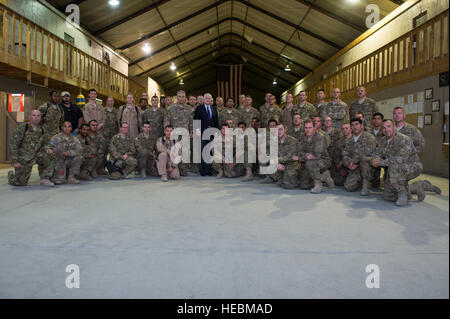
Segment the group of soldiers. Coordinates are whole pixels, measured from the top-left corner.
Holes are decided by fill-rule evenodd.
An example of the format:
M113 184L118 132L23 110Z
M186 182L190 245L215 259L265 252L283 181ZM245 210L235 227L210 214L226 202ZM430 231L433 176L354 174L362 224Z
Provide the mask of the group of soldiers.
M213 166L218 178L244 176L243 181L249 181L258 176L263 178L261 183L277 183L284 188L310 189L312 193L321 193L325 184L329 189L339 185L352 192L360 189L363 196L369 195L372 188L383 188L384 200L395 201L398 206L405 205L412 194L417 194L418 200L423 201L426 191L441 192L427 180L407 183L421 174L423 168L419 158L425 144L423 136L417 128L405 122L405 113L402 107L395 108L392 119L386 119L377 111L376 102L366 96L366 89L362 86L358 88L358 99L349 106L340 99L340 90L334 87L331 101L325 102L325 93L322 89L317 92L317 103L313 105L307 101L306 91L300 91L296 105L292 95L287 93L285 106L281 109L277 104L276 97L270 93L265 94L265 104L256 109L250 96L240 95L238 105L230 98L217 97L215 102L223 144L226 139L226 129L240 128L244 132L249 128L255 129L265 128L267 150L258 150L258 143L244 138L245 150L243 161L234 151L231 159L225 158L225 151L215 154L216 160ZM70 102L70 93L63 92L63 103L59 103L59 94L55 91L50 92L49 102L32 111L27 122L17 126L10 143L13 171L8 172L8 180L11 185L24 186L28 184L33 164L38 164L41 185L48 186L66 183L78 184L82 180L91 180L103 174L114 180L129 177L134 171L144 178L151 176L160 176L161 180L178 179L189 172L197 173L197 165L180 162L181 147L177 140L170 138L174 128L185 128L193 138L193 118L196 107L203 104L203 96L188 96L180 90L175 98L169 98L159 107L160 100L156 95L150 98L144 93L136 106L132 93L127 96L126 103L117 109L113 98L108 96L105 107L97 103L97 92L93 88L89 92L89 100L82 111L82 119L68 119L66 114L75 114L76 108ZM263 163L250 161L248 153L254 150L258 159L262 151L268 153L271 138L278 142L277 162ZM271 164L276 164L276 173L260 175L260 169ZM382 180L380 170L385 169ZM211 101L211 94L204 97ZM258 133L257 140L264 137ZM224 149L224 144L215 149Z

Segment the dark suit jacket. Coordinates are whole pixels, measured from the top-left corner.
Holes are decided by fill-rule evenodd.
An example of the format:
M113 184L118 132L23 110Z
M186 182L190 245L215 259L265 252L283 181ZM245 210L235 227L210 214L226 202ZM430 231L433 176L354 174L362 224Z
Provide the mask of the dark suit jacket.
M210 119L205 105L199 105L196 109L194 115L194 120L201 120L201 132L203 133L207 128L212 127L219 128L218 113L216 107L211 105L210 107L212 112L212 118Z

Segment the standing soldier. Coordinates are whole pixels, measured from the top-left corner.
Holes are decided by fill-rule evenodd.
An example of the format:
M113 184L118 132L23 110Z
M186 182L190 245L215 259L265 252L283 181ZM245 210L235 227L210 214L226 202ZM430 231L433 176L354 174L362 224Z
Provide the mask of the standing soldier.
M164 135L157 140L156 145L157 150L158 154L157 159L157 167L158 173L161 177L161 181L166 182L168 181L168 176L173 179L177 180L180 178L180 174L178 166L178 163L172 162L171 155L172 149L175 145L175 141L170 139L171 134L174 128L170 124L164 128Z
M41 113L37 110L33 110L29 117L30 123L19 123L11 137L10 146L11 161L15 171L8 171L8 184L15 186L26 186L31 175L33 164L42 161L42 156L50 157L50 150L46 150L45 145L43 144L45 132L40 124L41 118ZM55 186L49 179L41 179L41 185L46 186Z
M265 103L259 107L258 111L261 113L261 112L265 112L269 108L270 102L270 97L273 95L269 92L265 94ZM263 124L263 127L265 127L267 126L267 122Z
M192 110L186 103L186 93L181 90L177 92L177 103L171 105L167 111L165 115L164 122L164 127L171 125L174 129L179 128L185 128L192 136L193 124ZM181 176L186 176L188 171L189 167L188 163L182 163L179 167L179 169Z
M371 127L369 131L376 139L378 144L382 137L384 136L382 130L383 129L382 124L384 119L384 115L381 113L377 112L373 115L371 123ZM372 186L375 188L380 188L381 184L381 177L380 179L381 171L381 167L379 167L374 169L374 177L372 182Z
M256 108L252 107L252 97L249 95L246 96L245 106L243 110L241 112L240 122L245 122L247 127L251 127L252 120L254 117L258 118L260 117L260 113Z
M128 125L127 133L131 140L134 141L134 139L140 132L142 125L142 112L140 108L134 104L134 99L133 94L129 93L126 99L126 104L121 106L118 111L117 117L119 128L122 123L127 123Z
M120 126L119 133L114 136L111 140L110 149L110 160L112 164L121 169L122 174L118 172L114 172L109 175L109 178L113 180L118 180L123 176L126 180L129 174L135 170L137 166L137 161L134 157L136 152L135 150L134 141L129 137L128 132L128 123L123 122Z
M221 178L224 176L228 178L232 178L238 176L236 169L236 164L234 155L236 150L235 145L233 142L233 134L226 135L226 130L228 127L224 122L221 126L221 139L216 138L213 140L214 150L212 168L219 173L216 176L216 178ZM232 143L233 147L231 148L232 154L226 154L226 143Z
M64 121L64 112L58 104L60 99L59 95L57 91L50 91L50 100L48 103L41 105L38 109L41 114L41 125L44 130L44 135L43 146L47 149L48 144L53 136L59 133ZM45 186L52 186L50 180L53 174L54 168L54 161L52 156L45 152L41 152L41 159L38 163L39 174L41 179L41 183Z
M327 103L325 100L325 92L323 89L319 89L317 92L317 100L315 104L314 105L316 109L317 114L319 114L320 115L323 108Z
M239 97L239 104L240 105L236 106L236 110L237 108L240 112L241 111L245 108L246 102L246 95L244 94L240 94Z
M335 184L339 186L344 186L345 180L348 174L348 170L345 166L343 162L342 153L346 143L352 136L352 131L351 127L349 123L344 123L341 127L342 134L340 138L337 142L336 151L331 154L333 163L335 166L335 171L331 173L333 179Z
M219 114L223 109L224 111L224 102L222 97L217 97L215 101L216 103L216 107Z
M287 134L294 137L298 142L300 139L300 135L304 133L302 118L300 114L294 114L293 119L293 125L291 129L289 130L288 130Z
M151 126L150 134L155 140L163 135L163 131L165 111L164 109L158 106L158 98L156 95L151 98L151 106L144 111L142 115L142 119L143 123L149 122Z
M226 123L227 120L232 120L233 125L234 129L236 127L240 121L241 115L241 111L238 109L234 108L234 102L233 100L230 96L227 100L226 108L219 112L219 124L220 126L225 123Z
M286 126L288 133L293 127L293 117L295 113L294 112L293 98L292 94L288 93L286 96L286 104L283 108L282 110L281 121Z
M337 162L334 160L341 157L337 154L341 151L338 148L338 142L342 136L341 130L333 127L333 120L328 115L324 120L324 128L323 132L328 136L327 140L329 141L329 145L328 150L331 160L331 166L329 172L333 178L337 173ZM323 176L324 180L329 176Z
M354 118L351 122L352 134L353 134L352 138L346 140L346 143L342 152L342 159L344 164L348 169L348 174L344 183L344 186L347 191L352 192L358 190L362 186L361 195L365 196L369 195L370 188L374 173L373 167L370 164L371 158L376 149L377 145L375 137L371 134L363 130L362 120L358 118Z
M298 96L299 100L298 104L294 106L294 113L302 114L301 115L303 120L309 119L312 119L313 117L318 115L318 114L315 107L311 103L307 102L307 96L306 92L304 90L300 91Z
M119 128L117 120L117 109L114 108L114 100L112 97L108 97L106 101L106 106L104 107L105 121L104 127L102 133L104 138L105 144L104 146L105 152L104 162L101 165L101 169L97 169L97 174L102 175L106 175L108 174L104 169L106 161L107 156L109 153L109 148L110 142L112 137L119 132Z
M301 164L301 170L299 180L299 184L300 188L305 189L311 188L311 181L314 181L314 186L311 190L311 193L322 193L322 174L328 170L331 164L331 161L327 149L327 141L324 136L316 132L312 119L307 119L304 123L305 134L302 134L299 144L299 152L298 159ZM334 182L329 178L325 181L331 189L334 185Z
M260 114L261 122L264 127L267 127L267 124L270 119L274 119L278 118L277 122L279 122L279 119L281 119L281 111L277 105L276 104L276 97L273 95L271 95L269 101L269 106L262 111L260 111Z
M78 139L71 134L72 127L70 121L64 121L62 128L62 132L52 137L49 144L51 150L55 157L55 166L53 178L54 183L58 185L66 183L66 175L68 175L67 182L70 184L79 184L79 180L74 177L80 174L81 156L81 145Z
M378 146L373 156L371 163L374 167L384 167L386 174L384 188L383 198L388 201L396 201L396 205L401 206L407 205L408 197L408 181L417 177L421 174L423 167L413 143L409 137L397 131L392 120L383 120L384 136L380 141ZM418 197L425 197L422 187L417 192Z
M81 124L80 134L76 136L80 142L81 148L81 161L79 179L84 180L89 180L87 181L93 180L91 176L92 172L95 168L97 160L95 153L96 152L92 150L92 146L89 141L89 136L90 130L88 124Z
M96 120L99 126L99 131L103 131L102 130L105 124L105 115L103 107L100 103L100 105L97 104L97 91L93 88L89 90L89 100L84 107L84 119L85 123L89 123L92 120Z
M104 170L104 164L106 161L106 143L105 139L102 134L99 133L99 124L96 120L92 120L88 123L89 127L89 134L88 139L92 149L92 153L93 153L96 160L95 168L91 174L95 179L99 175L106 175L106 172Z
M333 126L339 129L345 121L349 121L349 114L348 107L346 103L340 100L340 88L333 88L332 95L333 99L327 104L323 107L320 114L321 118L325 118L326 116L330 116L333 120Z
M238 127L243 130L243 135L237 135L237 139L244 148L243 154L239 151L241 150L237 150L236 159L237 166L236 169L239 175L243 175L245 171L245 177L240 181L249 181L253 180L253 173L252 169L254 163L250 163L249 154L256 154L256 136L257 132L255 132L255 138L253 141L247 133L246 135L247 125L243 122L239 122ZM244 157L241 164L240 156ZM242 174L239 173L242 171Z
M359 112L363 114L365 119L364 124L365 129L369 130L371 127L371 120L373 116L377 111L376 108L376 103L373 99L366 97L367 92L364 86L359 86L357 90L358 97L359 99L354 101L350 106L350 118L355 118L357 113Z
M137 158L142 178L146 178L147 174L155 175L155 157L154 155L156 146L156 142L157 138L152 135L151 132L152 128L150 122L144 122L142 132L136 137L134 142L137 153Z

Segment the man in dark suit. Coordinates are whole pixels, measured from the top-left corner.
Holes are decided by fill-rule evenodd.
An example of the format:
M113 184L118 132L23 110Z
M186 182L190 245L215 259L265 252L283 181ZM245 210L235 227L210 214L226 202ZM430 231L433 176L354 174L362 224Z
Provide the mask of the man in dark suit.
M218 120L218 113L216 107L212 106L213 100L212 95L207 92L204 96L204 104L198 106L195 111L194 116L194 120L201 120L201 131L197 129L197 133L196 131L195 134L202 136L204 131L209 128L218 128L219 125ZM202 157L201 163L199 165L199 172L201 176L212 175L211 169L211 165L204 162ZM202 140L201 145L202 153L204 147L212 140L210 139L206 140Z

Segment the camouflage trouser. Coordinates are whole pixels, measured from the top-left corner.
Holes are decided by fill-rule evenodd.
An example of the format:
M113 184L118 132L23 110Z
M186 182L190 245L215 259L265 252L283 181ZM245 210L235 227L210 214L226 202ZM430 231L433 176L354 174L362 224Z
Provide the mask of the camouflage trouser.
M65 182L67 173L70 175L79 175L80 171L81 159L82 161L81 156L73 156L75 157L58 158L56 159L55 164L55 168L52 180L56 183L63 183Z
M36 161L37 161L39 174L41 179L50 179L52 176L54 171L55 165L54 155L50 155L45 152L46 151L40 151L37 156Z
M137 157L138 162L139 170L146 169L147 173L153 176L157 176L157 172L155 168L155 163L154 156L148 152L140 152Z
M89 175L93 171L96 166L97 162L97 158L85 157L83 157L81 162L80 169L82 171L86 171Z
M290 189L296 188L298 185L298 176L299 172L298 169L299 167L298 162L290 162L282 165L286 166L284 171L279 171L279 179L281 182L280 186L283 188Z
M398 192L407 189L408 181L417 177L420 175L423 169L422 165L396 164L395 164L385 168L384 191L383 198L388 201L396 201Z
M352 170L348 170L348 174L346 178L344 183L344 187L347 191L352 192L357 190L361 187L363 179L370 182L373 180L374 172L374 167L370 165L370 158L365 158L360 161L358 169Z
M14 168L14 174L9 177L8 178L8 182L10 185L17 186L26 186L28 183L29 179L31 175L33 165L33 161L31 162L25 163L21 163L23 167L21 168Z
M128 175L132 173L136 168L138 164L137 160L134 157L128 156L126 160L119 159L116 161L114 162L113 160L114 165L121 168L124 175Z
M321 173L329 169L330 164L323 160L309 160L304 163L302 170L301 169L299 176L299 181L298 183L300 188L304 189L308 189L312 187L312 182L317 180L321 181Z

